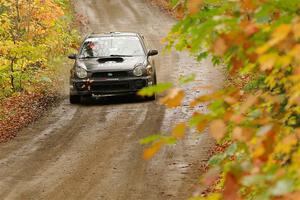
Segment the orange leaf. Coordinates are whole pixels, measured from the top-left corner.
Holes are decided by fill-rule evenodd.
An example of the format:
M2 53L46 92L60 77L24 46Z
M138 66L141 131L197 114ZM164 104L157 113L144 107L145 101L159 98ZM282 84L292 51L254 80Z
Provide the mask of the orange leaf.
M231 60L232 64L232 68L230 69L230 73L233 74L235 74L243 65L243 61L236 57L233 57Z
M165 97L160 100L160 103L165 105L170 108L172 108L176 107L180 105L185 95L184 91L177 88L172 88L174 89L171 89Z
M238 182L236 177L233 174L229 173L226 176L225 182L224 184L223 199L226 200L239 200L240 198L238 194L239 188Z
M269 50L269 48L270 48L287 38L292 29L291 25L285 24L283 24L276 28L272 35L270 40L265 44L257 49L255 53L262 54Z
M287 24L284 24L280 25L280 26L276 28L272 35L272 40L269 42L273 45L278 43L285 39L291 31L292 29L291 25Z
M249 36L254 34L255 33L259 31L259 28L253 23L249 23L244 29L245 33Z
M250 130L240 127L235 127L232 134L232 138L236 140L245 142L249 140L251 138L252 132Z
M202 3L202 0L188 0L187 4L188 12L191 14L196 14L199 10Z
M197 124L196 129L197 127L197 129L200 133L204 131L207 126L207 123L209 123L205 120Z
M245 117L244 116L239 114L240 115L232 115L230 118L230 120L237 124L241 123L243 121Z
M258 99L258 95L254 96L255 95L250 95L242 105L240 109L240 113L245 113L250 107L256 103Z
M229 104L234 104L238 102L238 100L233 97L229 96L228 96L224 98L224 101Z
M187 127L185 123L180 123L176 125L172 131L172 136L176 138L176 139L180 139L184 137L186 130Z
M298 129L295 129L295 134L299 140L300 138L300 128L296 128Z
M214 93L209 94L201 96L200 96L196 98L190 103L190 107L194 107L199 104L202 103L206 102L219 97L221 94L216 92Z
M215 42L213 46L213 52L216 54L214 55L221 56L226 52L227 48L228 48L224 39L222 38L218 38Z
M256 6L253 0L244 0L240 1L241 3L241 8L245 11L254 11L256 8Z
M209 130L210 130L210 134L217 140L219 140L223 138L226 132L226 125L223 120L219 119L217 120L215 120L211 122Z
M144 160L148 160L152 158L160 149L163 143L164 142L159 141L159 142L154 143L152 146L144 150L143 157Z
M209 186L215 183L218 179L220 175L220 169L218 168L212 168L206 173L205 173L202 179L202 183L207 186Z
M300 198L300 192L292 192L294 193L290 193L285 195L284 196L275 198L274 200L299 200Z

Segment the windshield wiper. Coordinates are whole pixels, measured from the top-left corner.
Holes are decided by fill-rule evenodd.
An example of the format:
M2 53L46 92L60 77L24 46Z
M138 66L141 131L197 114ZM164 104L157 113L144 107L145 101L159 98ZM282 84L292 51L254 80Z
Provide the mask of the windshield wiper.
M131 55L123 55L114 54L110 55L110 57L134 57Z

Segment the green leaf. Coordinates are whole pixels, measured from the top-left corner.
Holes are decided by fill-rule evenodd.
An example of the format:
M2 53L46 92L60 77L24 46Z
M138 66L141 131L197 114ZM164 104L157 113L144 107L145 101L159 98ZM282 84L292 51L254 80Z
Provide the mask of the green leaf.
M152 135L147 137L140 140L140 144L148 144L158 140L161 138L161 135L155 134L157 135Z
M142 89L138 91L138 95L143 96L151 96L155 94L156 93L161 93L171 88L174 85L171 83L163 83L159 84L147 87Z
M182 85L189 83L195 80L196 76L195 74L190 74L192 75L185 76L181 76L179 79L179 83Z
M212 166L219 165L220 165L223 160L224 160L225 156L225 154L216 154L218 155L214 155L209 161L208 164Z
M226 151L226 154L229 156L233 156L237 150L238 148L238 147L237 143L234 143L230 145Z
M166 137L162 140L167 144L171 144L169 145L176 144L177 143L177 139L173 137Z

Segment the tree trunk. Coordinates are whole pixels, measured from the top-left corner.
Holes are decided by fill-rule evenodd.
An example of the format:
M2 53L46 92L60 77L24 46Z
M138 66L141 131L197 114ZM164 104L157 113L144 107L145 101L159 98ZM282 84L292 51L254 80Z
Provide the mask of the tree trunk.
M13 75L14 71L14 59L11 59L10 70L11 74L10 75L11 87L14 93L16 90L14 82L14 73Z

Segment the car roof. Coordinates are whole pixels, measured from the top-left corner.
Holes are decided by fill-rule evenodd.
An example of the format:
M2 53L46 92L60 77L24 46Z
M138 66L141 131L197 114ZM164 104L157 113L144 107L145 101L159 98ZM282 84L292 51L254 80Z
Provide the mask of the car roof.
M143 37L140 33L130 32L109 32L107 33L94 33L90 34L85 38L93 38L104 37L119 36L135 36L140 37L144 38Z

